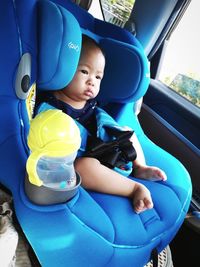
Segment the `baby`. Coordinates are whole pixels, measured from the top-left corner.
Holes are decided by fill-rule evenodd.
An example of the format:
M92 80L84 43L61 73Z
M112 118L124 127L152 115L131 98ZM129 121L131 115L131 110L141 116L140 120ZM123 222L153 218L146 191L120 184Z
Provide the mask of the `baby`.
M102 78L103 78L105 65L105 56L98 44L92 39L86 36L83 36L81 55L77 69L73 79L66 87L61 90L54 91L51 96L51 100L49 103L57 108L61 108L66 113L78 121L92 134L96 131L95 126L93 126L94 114L96 106L96 101L93 99L98 95ZM80 157L75 160L75 168L82 178L82 185L87 189L105 193L128 197L132 199L134 209L137 214L147 209L151 209L153 206L151 195L148 189L142 184L137 182L130 178L126 177L101 163L98 159L85 156L84 157ZM156 167L146 165L146 164L143 152L139 142L135 134L133 134L130 140L134 146L137 156L133 163L133 175L138 178L160 180L165 181L167 178L165 173L160 169Z

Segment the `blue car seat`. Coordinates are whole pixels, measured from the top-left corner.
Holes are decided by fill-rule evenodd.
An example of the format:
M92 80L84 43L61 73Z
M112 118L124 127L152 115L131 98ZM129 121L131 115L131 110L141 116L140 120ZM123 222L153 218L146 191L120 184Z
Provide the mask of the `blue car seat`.
M128 32L113 25L95 19L85 11L69 1L40 1L39 6L37 1L18 0L14 1L9 0L0 2L0 25L1 33L0 52L1 56L0 67L1 72L0 79L0 122L1 126L0 137L0 166L1 170L0 181L4 186L10 190L13 196L15 211L20 224L42 267L66 266L75 267L103 266L116 267L142 267L149 261L153 250L161 251L169 244L181 226L189 207L192 189L189 175L183 165L176 159L150 141L145 135L134 112L134 102L144 95L148 87L149 81L148 62L138 41ZM27 146L27 137L32 111L32 102L35 92L34 87L35 81L41 90L53 90L64 87L72 78L75 72L79 57L80 49L75 49L80 43L82 33L89 35L101 44L106 53L106 64L105 75L99 97L100 104L108 110L119 124L131 127L137 134L143 148L148 165L157 165L166 172L168 180L164 182L139 181L148 187L151 192L154 204L153 209L137 214L133 210L130 200L123 197L88 191L80 187L76 196L68 202L59 204L42 206L32 203L26 194L24 188L24 182L26 174L25 165L30 152Z

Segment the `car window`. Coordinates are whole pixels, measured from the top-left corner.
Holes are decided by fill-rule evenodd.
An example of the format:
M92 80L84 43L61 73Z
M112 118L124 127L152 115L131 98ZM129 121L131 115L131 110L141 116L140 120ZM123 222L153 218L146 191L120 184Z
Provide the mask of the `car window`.
M84 9L89 10L90 7L92 3L92 0L73 0L71 1L78 5Z
M200 40L198 36L200 20L199 11L199 0L193 0L190 4L181 20L178 25L172 33L168 41L164 51L156 78L162 82L195 105L195 106L200 107L200 55L199 51L200 45Z
M101 4L103 13L105 20L106 21L121 27L124 27L124 25L129 18L135 2L135 0L101 0Z

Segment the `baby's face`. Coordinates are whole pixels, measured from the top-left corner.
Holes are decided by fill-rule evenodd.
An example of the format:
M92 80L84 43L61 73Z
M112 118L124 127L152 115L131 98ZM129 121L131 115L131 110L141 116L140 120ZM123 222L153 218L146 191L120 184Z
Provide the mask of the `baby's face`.
M105 58L101 51L98 47L90 47L92 48L86 50L82 53L80 58L78 67L74 77L70 84L64 89L64 92L66 96L70 98L74 101L83 102L83 104L85 104L87 100L91 99L96 97L100 89L100 84L104 74L105 60Z

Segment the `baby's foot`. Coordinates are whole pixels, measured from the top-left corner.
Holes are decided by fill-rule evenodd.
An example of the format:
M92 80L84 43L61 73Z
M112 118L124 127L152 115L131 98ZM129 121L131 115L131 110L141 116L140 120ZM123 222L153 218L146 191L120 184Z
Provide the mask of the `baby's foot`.
M134 175L136 178L140 178L149 180L154 181L165 181L167 180L167 176L166 176L165 172L158 168L153 166L149 166L143 165L145 166L137 166L134 170Z
M141 184L137 184L137 188L134 193L134 197L133 202L135 212L138 213L145 211L146 209L150 209L153 208L153 204L150 192L145 186Z

